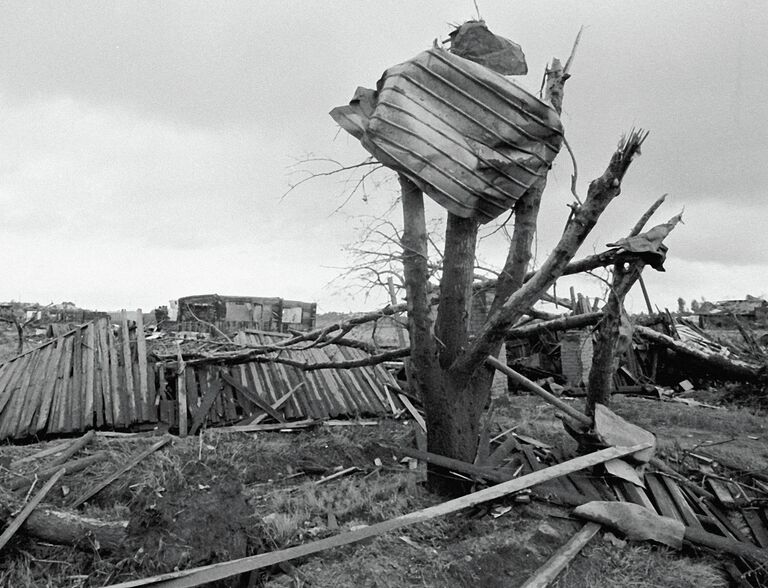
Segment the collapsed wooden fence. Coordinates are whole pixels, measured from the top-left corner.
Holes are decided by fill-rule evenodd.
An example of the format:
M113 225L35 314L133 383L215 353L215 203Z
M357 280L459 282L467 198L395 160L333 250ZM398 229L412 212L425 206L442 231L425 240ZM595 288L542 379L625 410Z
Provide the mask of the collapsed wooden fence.
M148 351L140 309L134 326L123 311L118 325L111 325L105 317L77 327L0 365L0 439L21 439L29 437L83 432L93 428L128 430L162 425L186 434L207 425L247 424L272 405L280 405L277 411L265 411L283 421L291 419L321 419L343 416L379 415L395 413L403 408L401 401L387 390L387 385L395 387L395 379L381 366L366 366L346 370L328 369L305 371L294 366L256 360L234 365L218 362L190 366L180 372L176 361L157 361ZM282 355L300 362L319 363L364 359L366 353L360 350L330 345L298 351L282 351ZM257 346L280 341L281 333L251 333L238 334L239 344Z
M136 328L130 330L125 310L116 329L104 318L80 326L0 365L0 438L23 438L27 436L77 432L96 427L126 428L135 423L157 422L154 400L156 395L154 373L148 364L141 311L137 312Z

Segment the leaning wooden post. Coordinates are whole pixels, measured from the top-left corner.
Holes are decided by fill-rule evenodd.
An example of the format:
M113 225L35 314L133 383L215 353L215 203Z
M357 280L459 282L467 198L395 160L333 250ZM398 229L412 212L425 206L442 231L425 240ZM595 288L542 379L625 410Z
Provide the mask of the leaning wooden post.
M187 417L187 400L185 374L185 364L182 356L180 344L178 345L177 352L178 357L177 368L177 400L179 412L179 437L186 437L188 428Z

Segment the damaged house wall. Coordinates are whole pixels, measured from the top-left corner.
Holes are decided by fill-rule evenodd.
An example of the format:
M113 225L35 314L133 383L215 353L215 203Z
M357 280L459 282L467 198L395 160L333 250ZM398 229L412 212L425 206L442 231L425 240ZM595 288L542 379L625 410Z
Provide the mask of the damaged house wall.
M276 297L223 296L215 294L182 297L178 301L178 331L201 332L215 334L211 324L224 333L232 334L241 329L253 329L276 332L301 331L308 331L315 327L317 304L313 303L289 300Z

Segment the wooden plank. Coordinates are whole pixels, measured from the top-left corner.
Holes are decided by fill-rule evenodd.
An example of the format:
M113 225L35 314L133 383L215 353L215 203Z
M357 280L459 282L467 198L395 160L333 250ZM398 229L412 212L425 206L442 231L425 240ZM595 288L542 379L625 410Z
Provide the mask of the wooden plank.
M244 418L247 418L253 415L255 411L255 405L238 391L239 390L235 389L236 400L240 407ZM248 379L247 366L244 364L240 364L232 367L237 371L235 378L246 387L250 386Z
M47 430L48 433L60 432L64 431L67 416L68 396L71 380L73 344L73 337L69 336L64 338L63 342L64 346L58 372L55 390L54 403L52 407Z
M217 424L221 422L217 406L217 400L219 397L220 387L212 385L212 380L209 366L202 366L197 372L200 387L201 403L201 409L203 404L205 397L212 389L216 389L215 394L211 395L213 401L206 411L202 418L201 425L205 423L206 418L213 424Z
M275 402L271 406L272 409L277 410L289 401L297 389L304 385L302 381L290 391ZM238 426L243 426L249 424L255 425L261 423L268 416L266 412L261 412L261 413L237 423Z
M616 478L616 482L622 493L628 501L645 507L653 512L657 512L657 509L651 501L646 490L646 489L637 486L632 483L622 479Z
M567 543L557 550L549 560L532 575L520 588L545 588L551 584L557 577L596 534L601 528L600 524L592 522L587 522L576 534L571 537Z
M261 399L253 391L246 388L228 373L222 370L220 373L224 381L234 388L240 393L278 422L285 422L285 418L280 413L275 410L266 402Z
M708 484L717 498L724 507L728 509L736 507L736 500L732 494L727 484L709 476L714 474L712 467L707 465L701 465L701 471L707 475L706 479Z
M750 508L741 509L741 512L755 539L757 544L763 548L768 547L768 532L758 510Z
M12 396L5 409L0 427L0 438L5 439L15 435L24 407L28 400L28 392L40 360L40 351L30 354L30 359L24 371Z
M98 323L100 320L93 324L94 336L94 365L93 369L94 375L94 406L95 426L99 429L103 428L106 421L106 415L104 400L104 373L102 368L101 349L101 343L99 339Z
M55 346L49 345L40 350L40 358L38 366L33 374L27 401L19 421L15 434L15 438L22 438L35 433L34 426L35 416L39 413L43 395L47 382L51 379L55 380L55 368L53 374L53 379L50 374L51 370L52 357L55 359Z
M103 411L103 419L105 424L114 426L114 417L112 401L113 399L112 395L109 365L109 347L107 335L107 325L105 319L99 319L96 323L97 357L98 373L100 380L101 404Z
M155 368L155 362L150 362L148 359L147 368L147 375L146 380L148 392L147 417L148 422L153 423L157 423L157 404L158 398L157 393L155 375L156 377Z
M131 469L152 453L163 447L171 441L171 437L167 437L157 442L137 455L124 465L108 476L94 487L88 490L72 502L70 506L76 508L97 494L119 477Z
M184 371L187 410L192 419L196 416L200 402L200 391L196 377L196 371L193 367L185 366Z
M83 336L82 329L79 328L74 331L73 338L72 375L71 389L69 407L70 422L66 431L83 431L84 388L85 382L84 376L83 353Z
M521 452L524 458L524 463L526 463L532 472L540 471L546 469L544 465L540 463L531 446L525 445L521 447ZM573 493L573 491L568 489L563 483L561 479L556 479L541 485L541 489L555 497Z
M148 385L147 350L144 329L142 309L136 309L136 344L137 352L139 388L138 392L140 401L139 403L141 410L141 419L146 422L154 420L151 417L151 408Z
M30 432L36 434L41 432L45 428L48 421L53 401L55 387L58 379L59 367L63 353L64 341L63 337L59 337L52 347L52 356L47 371L44 388L41 393L41 399L36 421L31 428Z
M130 344L130 336L126 311L122 309L120 317L120 337L122 352L124 381L125 385L123 392L125 404L127 407L127 424L137 422L141 415L136 413L135 396L135 391L132 368L133 365Z
M84 357L84 401L82 423L84 428L95 426L95 416L94 414L96 405L95 394L96 383L95 362L95 327L93 323L89 323L86 328L85 334Z
M564 475L603 463L609 459L625 456L647 448L647 443L627 448L610 448L576 458L524 476L436 505L355 530L346 532L310 543L274 552L256 555L239 559L117 584L110 588L135 588L152 584L157 588L191 588L206 583L231 577L238 574L275 565L282 562L324 551L329 549L359 542L401 528L457 512L489 501L498 499Z
M315 419L307 419L305 420L282 423L258 424L239 425L225 426L216 428L216 433L247 433L258 432L285 431L308 428L322 423L323 421Z
M121 380L119 374L118 345L118 340L111 325L106 329L107 341L107 348L109 360L109 374L111 401L113 414L112 422L115 427L124 427L127 423L127 409L124 400L124 394L120 391Z
M225 421L230 422L236 421L238 417L233 392L234 392L234 388L222 382L220 382L222 389L221 393L224 410Z
M700 521L682 493L679 487L673 479L663 475L657 474L657 478L663 482L682 517L684 522L687 526L703 528Z
M61 468L55 473L25 506L7 527L0 537L0 551L4 547L43 499L58 481L66 472L65 468Z
M419 412L415 408L408 397L401 393L397 394L404 405L408 411L416 421L425 433L427 432L426 422Z
M684 520L662 482L657 478L655 474L650 473L645 476L648 491L652 500L656 507L659 514L684 522Z
M179 366L176 381L176 389L179 412L179 434L182 438L187 436L188 430L188 426L187 417L188 413L187 400L187 389L186 370L192 372L191 368L187 367L181 357L181 353L179 348Z
M156 390L155 403L158 406L161 399L169 399L167 389L168 384L166 379L165 366L165 362L157 362L155 369L157 370L158 378L158 389Z
M30 363L36 354L28 354L16 360L17 364L7 384L2 398L0 398L0 427L4 426L12 409L11 408L16 396L17 391L22 384Z
M201 392L203 392L202 404L199 408L188 433L193 436L201 426L202 426L210 412L216 398L220 392L220 386L207 386L207 382L204 392L201 385Z

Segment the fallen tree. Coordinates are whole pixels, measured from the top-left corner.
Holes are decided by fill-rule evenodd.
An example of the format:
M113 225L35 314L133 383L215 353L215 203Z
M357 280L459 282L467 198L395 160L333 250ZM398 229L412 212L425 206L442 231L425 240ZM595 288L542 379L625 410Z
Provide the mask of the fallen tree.
M43 541L58 544L75 546L81 549L108 552L116 551L126 540L127 521L105 521L88 517L84 517L74 513L45 507L37 507L29 516L20 528L19 532ZM4 526L9 515L19 509L21 503L5 495L0 498L0 511L3 515L0 526Z
M727 379L755 382L766 381L766 366L748 362L739 359L726 356L706 349L687 342L676 340L669 336L646 327L636 324L635 331L641 336L650 341L703 364L713 371Z

